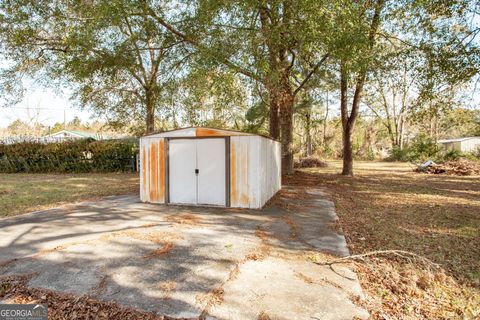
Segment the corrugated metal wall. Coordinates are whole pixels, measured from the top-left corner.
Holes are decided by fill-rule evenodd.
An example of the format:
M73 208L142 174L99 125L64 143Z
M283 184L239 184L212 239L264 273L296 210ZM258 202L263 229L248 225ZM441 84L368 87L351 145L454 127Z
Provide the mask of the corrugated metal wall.
M261 208L281 187L281 164L280 143L260 136L232 136L230 139L231 143L230 150L231 150L230 167L231 172L230 181L230 201L232 207L251 208Z
M462 151L463 152L475 152L480 146L480 138L473 137L473 138L466 140L461 142L458 150Z
M281 187L281 148L279 142L260 136L244 135L242 136L230 136L230 206L242 208L261 208ZM141 201L155 203L165 203L165 139L161 137L145 137L140 140L140 195ZM196 133L202 136L219 134L214 132L201 131Z
M140 161L141 165L140 178L140 195L141 201L156 203L165 203L165 143L164 138L142 138L140 141Z

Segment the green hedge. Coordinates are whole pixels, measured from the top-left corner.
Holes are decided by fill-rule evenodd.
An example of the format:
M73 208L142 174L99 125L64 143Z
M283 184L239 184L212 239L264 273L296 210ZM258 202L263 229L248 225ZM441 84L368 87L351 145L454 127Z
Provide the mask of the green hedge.
M7 173L25 172L34 173L57 172L65 173L84 172L111 172L130 171L135 169L135 156L138 151L137 141L131 140L114 140L96 141L92 139L82 139L73 141L45 144L28 142L12 144L0 144L0 172Z

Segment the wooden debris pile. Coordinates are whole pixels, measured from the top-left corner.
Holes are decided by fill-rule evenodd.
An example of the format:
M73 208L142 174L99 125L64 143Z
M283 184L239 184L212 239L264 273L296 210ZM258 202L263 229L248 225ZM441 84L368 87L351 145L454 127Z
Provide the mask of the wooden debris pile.
M462 159L463 160L449 161L445 162L441 164L436 164L434 163L428 166L416 168L416 172L422 172L430 174L441 174L463 176L480 175L480 163L473 161L466 160Z
M307 156L309 157L300 158L299 160L295 161L294 166L296 168L309 168L324 167L328 167L327 163L313 156Z

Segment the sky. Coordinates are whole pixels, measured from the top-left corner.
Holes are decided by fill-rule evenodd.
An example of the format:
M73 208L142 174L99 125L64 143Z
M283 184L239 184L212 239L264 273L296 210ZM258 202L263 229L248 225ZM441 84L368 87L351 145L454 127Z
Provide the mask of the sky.
M19 103L10 107L0 107L0 128L6 128L12 122L18 119L28 122L31 119L37 118L40 123L48 126L52 126L57 122L63 123L65 117L66 122L71 121L76 115L80 118L82 122L92 121L93 114L85 110L81 110L75 107L72 101L69 100L68 92L62 94L54 93L51 89L35 88L30 88L25 94L24 99ZM1 106L4 102L0 101Z

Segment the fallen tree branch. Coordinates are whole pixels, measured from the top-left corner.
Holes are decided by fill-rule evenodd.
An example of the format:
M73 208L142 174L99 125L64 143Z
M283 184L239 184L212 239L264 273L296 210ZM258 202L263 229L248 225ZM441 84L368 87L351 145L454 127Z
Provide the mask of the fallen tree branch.
M351 260L364 260L363 258L371 256L386 255L394 255L406 259L416 258L422 261L428 265L431 265L439 269L440 265L423 256L410 252L402 250L380 250L378 251L373 251L361 254L353 255L336 259L332 261L326 262L314 262L315 264L320 265L326 265L330 266L334 264L343 263L347 263Z

